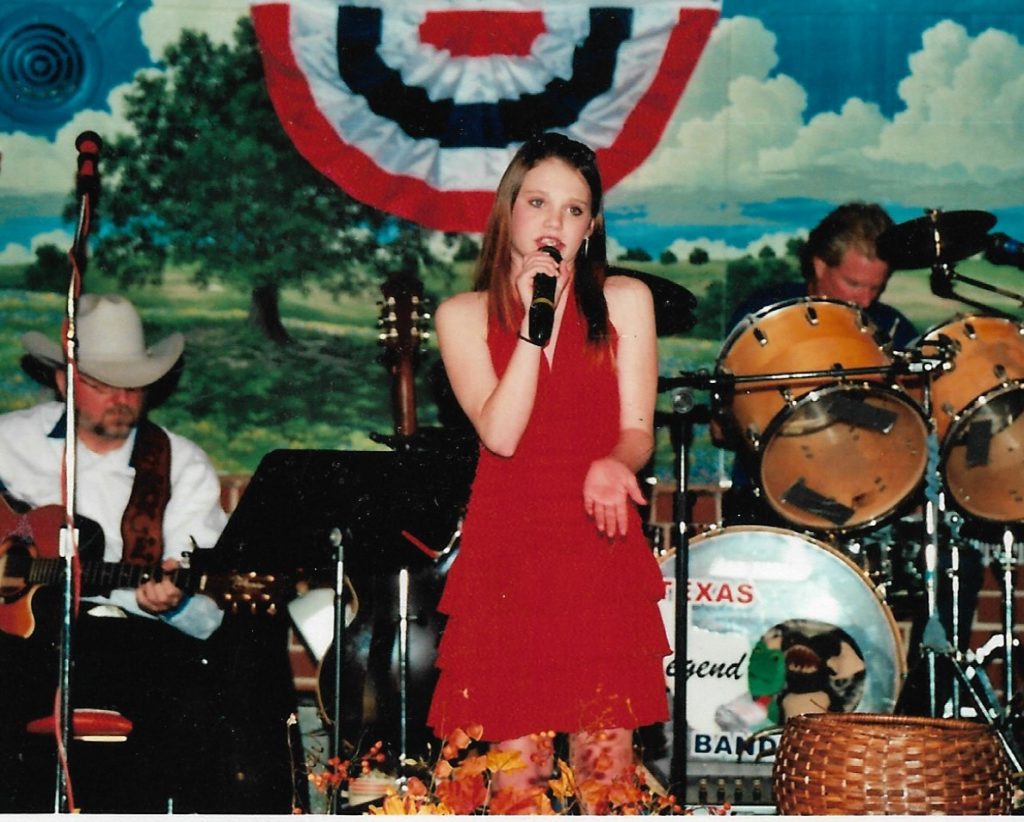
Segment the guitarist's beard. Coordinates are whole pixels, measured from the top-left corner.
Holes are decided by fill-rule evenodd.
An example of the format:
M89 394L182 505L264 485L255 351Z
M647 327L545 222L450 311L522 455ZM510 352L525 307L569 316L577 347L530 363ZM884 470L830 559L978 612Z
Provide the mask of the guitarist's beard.
M126 440L139 421L139 413L132 407L125 405L119 405L104 411L98 419L80 415L79 425L87 429L94 435L108 441L116 442Z

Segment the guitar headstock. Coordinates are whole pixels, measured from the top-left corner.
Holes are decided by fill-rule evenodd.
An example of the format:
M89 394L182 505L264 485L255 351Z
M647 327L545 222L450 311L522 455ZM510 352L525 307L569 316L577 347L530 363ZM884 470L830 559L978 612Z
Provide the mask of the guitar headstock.
M387 363L393 367L405 362L413 362L430 335L426 325L431 316L427 311L420 280L412 276L391 276L381 286L383 298L378 324L380 328L379 340L386 350Z
M204 574L199 583L198 590L216 600L223 610L232 613L247 613L254 614L265 613L272 616L278 612L278 604L284 585L273 575L250 572L231 572L220 574Z

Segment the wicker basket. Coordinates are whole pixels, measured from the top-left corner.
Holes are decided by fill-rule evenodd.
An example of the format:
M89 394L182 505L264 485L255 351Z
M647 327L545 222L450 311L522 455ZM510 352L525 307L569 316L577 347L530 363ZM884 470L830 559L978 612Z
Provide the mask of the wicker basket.
M945 815L1008 814L1011 809L1011 775L1008 760L995 734L988 726L959 720L906 717L860 713L820 713L793 717L786 722L773 767L773 789L779 815L941 814Z

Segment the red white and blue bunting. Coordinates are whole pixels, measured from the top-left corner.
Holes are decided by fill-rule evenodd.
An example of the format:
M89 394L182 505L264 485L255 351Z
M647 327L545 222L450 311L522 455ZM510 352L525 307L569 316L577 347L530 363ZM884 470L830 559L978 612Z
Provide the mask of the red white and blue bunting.
M571 0L256 0L250 4L271 98L280 119L298 150L310 163L357 200L428 227L448 231L481 231L500 177L518 146L533 133L548 130L563 132L596 150L606 188L610 188L643 162L659 140L720 13L720 0L633 0L629 4L593 6Z

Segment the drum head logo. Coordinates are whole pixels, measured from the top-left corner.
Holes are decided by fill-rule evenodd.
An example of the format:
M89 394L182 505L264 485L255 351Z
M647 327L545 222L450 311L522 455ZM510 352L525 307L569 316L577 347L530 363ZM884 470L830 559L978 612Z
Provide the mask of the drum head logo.
M691 631L691 641L697 640L687 667L688 699L691 705L691 725L695 731L714 734L723 733L746 737L765 729L783 724L787 717L814 712L853 712L860 704L864 691L867 670L862 652L851 636L841 628L824 622L796 619L775 624L751 645L741 634L719 634L698 629Z
M748 674L748 682L751 698L765 708L767 720L772 724L782 724L787 717L814 712L853 712L863 696L866 668L862 653L848 633L833 625L807 620L790 620L774 626L752 648Z

